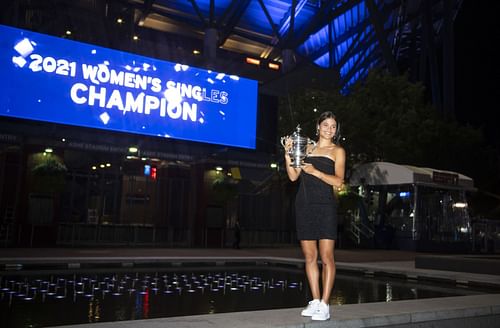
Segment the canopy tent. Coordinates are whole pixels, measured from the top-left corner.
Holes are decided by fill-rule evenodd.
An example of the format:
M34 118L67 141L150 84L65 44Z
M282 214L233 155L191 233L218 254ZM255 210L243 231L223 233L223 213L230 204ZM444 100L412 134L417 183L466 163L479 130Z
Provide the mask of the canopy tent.
M460 189L470 191L475 190L472 178L456 172L419 167L408 165L403 165L387 162L371 162L369 163L361 164L355 167L349 180L349 184L354 186L365 185L396 185L409 184L422 185L439 188L450 189Z

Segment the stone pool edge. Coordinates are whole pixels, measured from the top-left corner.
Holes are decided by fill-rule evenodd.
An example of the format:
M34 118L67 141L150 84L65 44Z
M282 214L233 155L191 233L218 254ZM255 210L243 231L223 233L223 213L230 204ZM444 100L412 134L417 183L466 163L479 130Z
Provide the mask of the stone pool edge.
M227 328L245 328L284 327L292 328L327 327L359 328L378 327L417 327L421 328L440 327L455 327L459 328L478 327L498 327L500 316L500 294L486 294L480 295L435 298L418 300L407 300L388 303L384 302L340 305L331 306L332 316L331 320L323 322L315 322L300 316L300 308L258 311L240 312L151 319L83 324L68 326L57 326L61 328L75 327L82 328L112 328L125 327L148 328L204 328L208 327Z
M48 257L32 257L0 258L0 265L3 266L3 271L14 271L26 268L35 270L38 265L51 266L58 265L70 269L78 269L88 265L113 265L117 267L126 267L130 268L147 265L168 265L181 267L185 264L201 263L219 266L235 263L272 264L279 264L302 268L304 260L295 258L271 256L186 256L167 256L163 257L153 256L129 257L113 256L103 257L85 256L68 258L46 256ZM387 262L363 262L359 263L347 262L336 262L337 269L343 271L350 271L370 276L389 276L416 281L429 281L449 283L467 287L474 287L478 286L500 288L500 275L484 274L415 268L414 261L389 261Z

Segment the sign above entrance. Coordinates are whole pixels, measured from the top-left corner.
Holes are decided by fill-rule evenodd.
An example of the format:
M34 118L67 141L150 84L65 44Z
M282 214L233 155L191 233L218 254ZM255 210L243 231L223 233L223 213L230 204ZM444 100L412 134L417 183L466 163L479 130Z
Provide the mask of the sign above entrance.
M455 173L450 173L437 171L433 171L432 174L432 180L433 182L443 184L458 185L459 179L459 175Z
M0 25L0 115L26 119L162 137L203 142L254 149L256 144L257 94L257 81L137 55Z

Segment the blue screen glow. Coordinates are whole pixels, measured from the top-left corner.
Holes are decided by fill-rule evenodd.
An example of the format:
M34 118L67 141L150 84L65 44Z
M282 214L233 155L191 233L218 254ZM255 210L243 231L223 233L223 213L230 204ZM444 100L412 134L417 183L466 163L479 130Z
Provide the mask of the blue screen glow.
M257 81L146 57L0 25L0 115L12 117L126 132L255 149L256 135L257 95Z

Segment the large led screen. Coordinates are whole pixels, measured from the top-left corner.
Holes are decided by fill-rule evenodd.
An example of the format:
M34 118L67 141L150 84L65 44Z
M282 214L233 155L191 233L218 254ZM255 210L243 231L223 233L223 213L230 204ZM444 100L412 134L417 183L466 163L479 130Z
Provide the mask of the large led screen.
M146 57L0 25L0 115L27 119L179 139L196 141L254 149L256 136L257 96L257 81Z

